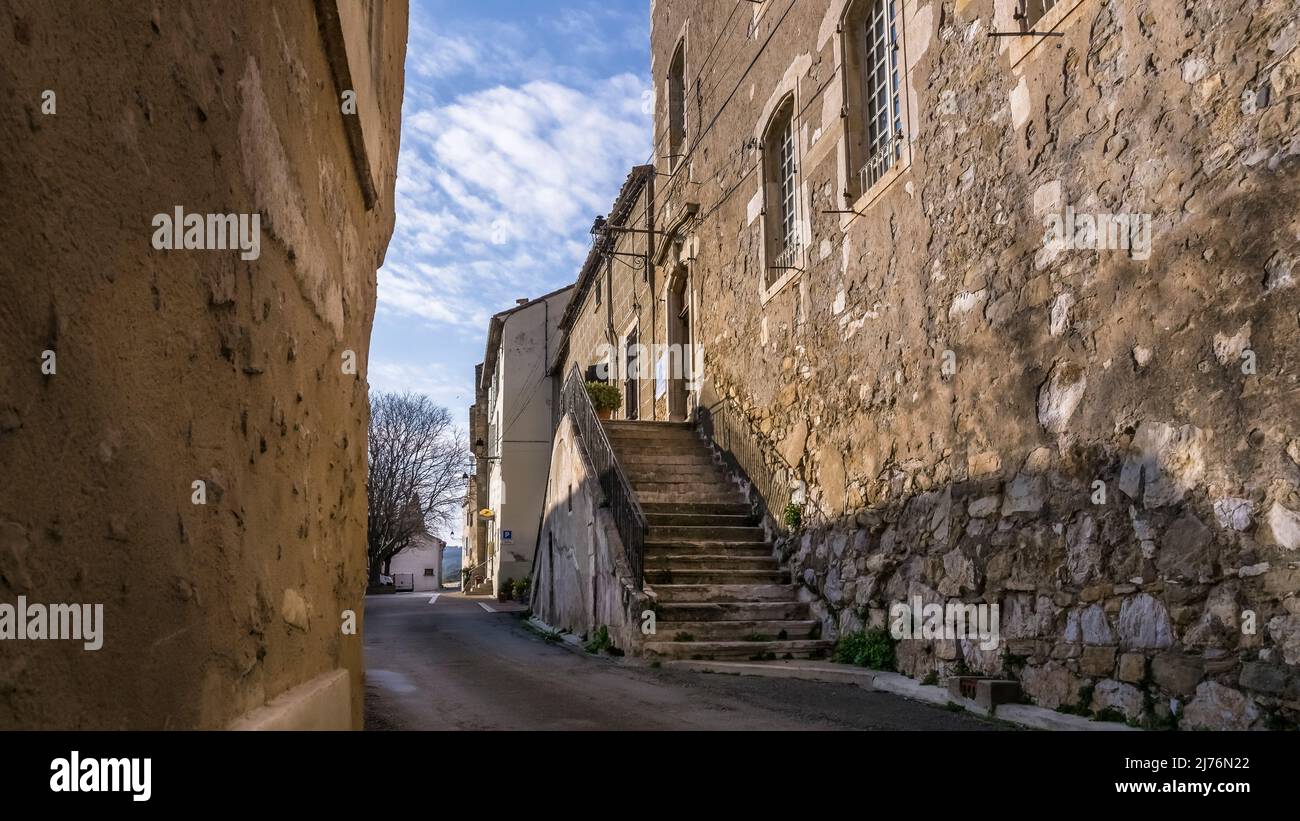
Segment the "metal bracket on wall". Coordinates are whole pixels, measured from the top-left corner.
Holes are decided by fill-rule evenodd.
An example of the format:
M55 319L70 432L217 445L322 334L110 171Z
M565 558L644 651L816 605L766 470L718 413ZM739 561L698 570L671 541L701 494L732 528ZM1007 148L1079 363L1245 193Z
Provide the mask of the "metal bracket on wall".
M989 31L986 36L993 37L1026 37L1030 36L1049 37L1060 37L1064 36L1064 32L1040 32L1036 31L1014 32L1005 32Z

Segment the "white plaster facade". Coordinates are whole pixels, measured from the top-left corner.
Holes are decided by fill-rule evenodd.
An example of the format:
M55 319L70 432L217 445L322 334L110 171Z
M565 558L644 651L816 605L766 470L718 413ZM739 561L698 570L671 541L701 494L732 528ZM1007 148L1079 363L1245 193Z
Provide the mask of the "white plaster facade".
M486 508L493 512L487 526L488 556L487 573L495 595L504 581L521 579L531 574L547 480L559 385L548 373L548 363L557 346L558 324L572 294L572 285L495 315L491 320L482 377L487 395L487 431L484 453L476 469L488 472Z

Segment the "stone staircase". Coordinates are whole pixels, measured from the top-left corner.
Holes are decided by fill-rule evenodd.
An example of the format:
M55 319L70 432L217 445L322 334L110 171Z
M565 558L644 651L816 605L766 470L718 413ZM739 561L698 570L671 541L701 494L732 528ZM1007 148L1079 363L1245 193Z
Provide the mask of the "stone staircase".
M645 535L645 583L658 600L657 631L642 646L646 658L673 659L763 660L820 657L828 653L831 642L819 639L819 624L811 618L807 603L798 601L787 569L780 567L771 544L737 488L713 460L709 448L688 423L634 422L604 422L610 442L647 518L648 529Z

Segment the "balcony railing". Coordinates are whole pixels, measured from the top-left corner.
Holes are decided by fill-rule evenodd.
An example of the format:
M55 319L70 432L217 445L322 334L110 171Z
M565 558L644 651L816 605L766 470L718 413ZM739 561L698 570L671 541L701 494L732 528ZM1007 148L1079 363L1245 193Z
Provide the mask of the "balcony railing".
M643 587L645 517L630 484L618 463L604 427L594 410L581 373L575 364L564 383L561 397L562 411L570 416L596 473L624 547L635 585L639 589Z
M800 241L796 238L790 238L785 248L778 254L770 267L775 271L786 271L796 268L798 263L801 246Z
M881 142L877 149L859 171L859 193L864 194L890 170L901 156L902 141L903 137L902 132L898 131Z
M769 516L777 529L785 533L784 513L792 500L792 483L795 477L794 471L758 431L748 421L734 402L725 398L710 407L697 408L697 418L705 434L719 451L728 467L747 478L757 495L763 513Z

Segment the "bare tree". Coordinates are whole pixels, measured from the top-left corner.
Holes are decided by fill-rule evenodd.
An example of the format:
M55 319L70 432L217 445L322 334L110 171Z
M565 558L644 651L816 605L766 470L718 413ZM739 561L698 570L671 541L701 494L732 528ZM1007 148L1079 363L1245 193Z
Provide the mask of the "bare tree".
M464 496L464 473L468 460L467 440L453 425L448 410L432 403L427 397L415 394L373 393L370 398L368 505L368 570L371 583L377 583L380 573L387 573L392 557L410 545L414 537L448 525L456 514Z

